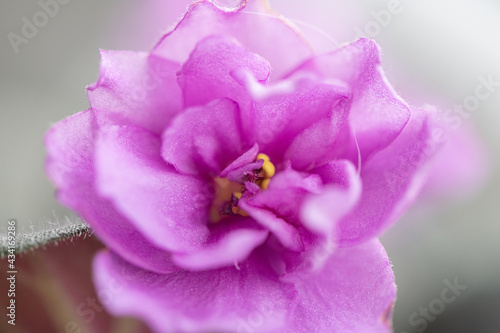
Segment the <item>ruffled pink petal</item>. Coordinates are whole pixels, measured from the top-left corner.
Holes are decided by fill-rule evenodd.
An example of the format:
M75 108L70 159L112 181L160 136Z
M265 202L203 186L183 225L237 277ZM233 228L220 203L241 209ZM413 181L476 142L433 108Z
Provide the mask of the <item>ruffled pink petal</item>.
M308 196L303 205L301 211L301 218L303 225L311 231L329 240L334 240L334 231L340 220L350 212L357 203L361 196L362 189L361 180L357 173L356 169L351 162L344 160L330 162L329 164L312 170L320 175L325 185L321 188L321 193Z
M211 204L211 197L203 194L206 183L198 178L179 174L171 167L167 165L160 155L161 141L159 137L139 127L129 126L114 126L101 130L96 143L96 156L97 186L100 192L113 201L116 207L153 243L158 247L174 251L180 251L192 249L205 241L209 233L207 225L208 221L208 211Z
M378 235L396 221L417 196L426 179L430 163L437 149L432 137L432 118L426 110L412 110L412 119L394 142L388 147L374 155L361 169L361 176L363 189L361 199L352 212L340 221L338 232L339 242L342 246L353 246ZM431 146L435 147L429 150Z
M234 182L241 183L245 181L245 177L250 173L251 173L255 170L259 170L263 165L264 161L262 160L258 160L240 168L227 173L227 179Z
M410 118L410 109L406 104L395 92L386 79L381 67L380 52L379 48L375 42L367 39L362 39L334 52L313 58L299 67L293 74L315 72L321 77L341 80L347 83L352 91L352 102L350 112L350 120L352 127L355 132L361 153L362 161L366 161L373 153L386 147L397 137Z
M214 99L223 98L228 98L238 102L249 98L248 94L242 85L232 77L242 70L254 76L257 81L262 82L266 82L270 73L270 67L267 61L256 54L249 52L235 40L227 36L219 35L208 37L201 41L184 64L179 74L178 80L183 92L185 106L203 105Z
M261 85L248 75L245 82L254 102L249 106L242 106L241 114L243 130L248 138L258 143L261 150L270 156L273 163L278 163L287 158L292 159L293 165L299 169L316 163L315 158L322 160L335 158L335 154L342 150L335 147L349 144L351 137L346 119L349 111L349 100L350 92L343 82L330 80L323 80L314 75L297 75L272 85ZM323 139L327 139L325 149L314 146Z
M163 134L161 156L169 163L182 173L187 174L211 175L216 176L228 165L246 151L250 147L243 147L240 125L239 109L236 103L228 99L213 101L206 106L190 108L176 118Z
M272 178L268 189L261 191L254 197L242 197L238 205L253 218L272 232L280 241L286 247L295 251L303 251L305 248L303 233L306 231L302 228L300 216L300 207L307 196L311 193L319 193L322 186L321 180L318 176L307 174L303 175L291 169L288 169L277 174Z
M302 170L307 169L314 165L320 165L344 155L353 139L348 121L348 103L343 103L334 111L330 117L321 120L315 123L297 135L284 155L284 159L291 162L292 166L297 169Z
M251 148L240 156L229 165L220 173L220 177L227 177L229 173L231 173L241 169L254 162L259 152L259 148L258 144L254 144Z
M269 232L258 225L249 218L239 217L235 216L219 222L211 229L211 233L207 243L195 251L188 253L178 253L173 255L173 259L176 263L179 266L192 271L196 271L212 269L228 266L236 265L246 259L254 249L265 241Z
M145 53L126 51L101 51L101 65L99 81L88 87L87 92L89 102L96 115L99 126L116 124L121 125L133 125L140 126L158 134L160 134L165 127L176 114L180 112L183 106L181 91L177 82L176 71L180 70L180 65L156 56Z
M272 211L251 205L246 200L239 200L239 207L249 214L254 219L260 224L271 232L285 247L294 251L300 251L304 249L304 245L302 242L300 234L296 227L292 225Z
M290 168L278 173L271 179L268 190L259 191L258 195L247 201L252 205L272 210L292 224L299 225L301 221L299 216L300 207L306 196L312 193L320 193L322 189L322 181L318 175L298 172Z
M137 230L133 224L114 208L110 201L97 194L94 185L95 178L94 171L94 145L93 141L96 125L92 110L88 110L76 114L55 124L44 138L48 153L46 168L47 173L58 189L57 196L59 201L63 204L78 212L91 226L100 239L111 249L130 262L140 267L158 272L167 272L179 269L172 262L170 255L152 244Z
M288 314L290 304L296 294L291 284L281 283L271 269L263 262L265 257L258 257L254 255L240 265L239 270L235 266L222 269L200 272L189 272L185 271L168 274L156 274L139 269L109 252L101 252L94 260L94 281L102 302L113 315L138 317L146 321L155 332L244 332L249 329L260 332L278 332Z
M367 243L350 248L338 249L335 253L326 263L322 270L315 274L309 272L305 273L297 272L286 275L283 280L294 284L298 294L293 310L289 314L286 327L279 332L292 333L329 332L356 333L362 332L385 333L392 332L392 308L396 295L396 286L394 282L394 276L386 252L378 240L373 240Z
M190 53L200 41L209 36L222 34L234 37L247 47L250 51L260 55L271 64L273 78L278 78L312 55L311 49L294 28L277 15L269 11L264 1L256 0L244 1L237 9L226 11L221 9L211 2L206 0L202 0L192 4L187 13L174 30L166 35L154 49L153 53L182 64L188 59Z

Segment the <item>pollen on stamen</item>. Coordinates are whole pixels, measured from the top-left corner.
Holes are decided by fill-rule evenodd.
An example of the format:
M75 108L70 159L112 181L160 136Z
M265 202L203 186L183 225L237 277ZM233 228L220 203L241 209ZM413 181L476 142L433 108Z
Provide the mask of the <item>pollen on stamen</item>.
M261 169L262 178L259 182L259 188L262 190L267 190L270 182L270 179L275 175L276 169L274 165L270 160L269 156L265 154L261 153L259 154L258 154L256 159L258 160L260 159L264 160L264 162Z
M270 160L269 156L265 154L261 153L257 155L257 160L261 159L265 161L264 162L262 166L262 170L264 174L264 178L270 178L274 176L276 170L274 165Z
M267 189L268 189L269 184L270 182L270 178L265 178L267 179L263 179L261 183L260 188L264 190Z
M214 182L216 189L215 198L210 209L209 217L211 222L214 223L219 222L225 215L234 213L232 211L232 203L235 199L233 193L241 193L243 186L237 183L229 181L228 179L219 177L215 177Z
M249 216L246 212L239 207L238 203L247 189L244 184L247 182L251 182L257 184L260 190L267 190L271 179L275 175L276 169L274 165L270 160L268 155L261 153L256 156L256 161L263 160L262 167L251 172L248 172L241 183L232 182L225 178L217 177L214 178L214 182L216 186L216 195L214 200L210 209L210 221L214 223L218 222L225 217L232 215Z

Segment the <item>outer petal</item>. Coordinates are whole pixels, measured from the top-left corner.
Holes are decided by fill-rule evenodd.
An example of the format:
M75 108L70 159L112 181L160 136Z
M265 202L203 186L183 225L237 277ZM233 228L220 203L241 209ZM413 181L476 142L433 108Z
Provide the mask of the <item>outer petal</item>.
M151 244L125 217L118 212L110 202L97 194L94 185L94 145L93 140L95 128L95 122L92 110L87 110L74 115L54 125L44 138L48 153L46 168L47 173L58 189L57 196L61 203L77 211L92 227L101 240L110 248L124 258L140 267L159 272L166 272L178 269L171 262L170 255Z
M414 110L412 119L397 139L388 147L378 153L362 167L361 176L363 183L363 191L361 199L353 211L340 222L338 231L339 241L342 246L351 246L362 242L379 234L396 221L405 210L414 200L425 181L431 160L439 147L432 136L432 122L426 110Z
M289 302L295 298L295 292L290 284L279 282L277 276L262 262L263 258L250 258L238 269L234 267L196 273L184 271L170 274L154 274L132 266L111 253L101 252L94 261L94 281L103 303L113 315L125 315L143 318L155 332L243 332L250 329L262 332L277 332L283 325L289 310Z
M185 106L202 105L212 100L220 98L229 98L236 101L249 98L248 94L242 85L233 76L239 72L244 71L251 73L259 82L266 82L270 72L270 67L267 61L256 54L246 51L244 47L235 40L226 36L218 36L208 37L200 42L184 64L179 74L179 83L182 89L184 96Z
M297 31L276 14L270 12L263 1L254 0L244 1L240 7L234 11L225 11L217 7L211 1L203 0L195 3L189 8L188 12L174 30L166 35L152 52L174 61L184 63L197 43L208 36L216 34L225 34L234 37L251 51L261 55L270 62L273 72L273 77L278 78L295 66L312 55L312 51L303 39L298 35Z
M87 93L90 104L96 115L99 125L117 124L124 125L132 124L140 126L159 134L174 116L182 110L182 95L176 79L176 71L180 70L180 65L156 56L145 53L126 51L101 51L101 65L99 81L88 87Z
M293 273L286 275L283 280L293 282L298 293L297 299L294 303L294 310L290 312L287 322L287 328L280 331L291 333L306 333L313 332L324 333L337 332L348 333L371 332L376 333L391 332L391 324L392 306L395 300L396 288L390 262L384 249L377 239L364 244L350 248L337 250L334 255L330 258L322 270L315 275L309 272L307 274Z
M228 219L229 221L219 222L211 231L210 237L204 245L195 251L188 253L174 254L173 259L179 266L189 270L196 271L219 268L222 267L236 265L246 259L254 249L265 241L268 235L268 231L263 229L250 219L242 217L233 217Z
M302 72L315 72L320 76L342 80L350 85L352 92L352 101L350 115L350 120L357 137L363 162L373 153L389 145L399 134L410 118L410 109L395 92L386 79L380 65L380 51L376 43L367 39L360 40L332 53L316 57L303 64L294 74Z
M173 251L182 251L194 248L205 241L209 233L207 225L208 221L208 210L211 203L210 196L200 196L203 191L205 183L199 179L191 176L182 175L166 164L160 156L160 138L139 127L129 126L114 126L101 131L97 144L96 155L97 185L102 194L111 199L119 210L130 219L135 226L155 244L159 247Z
M203 107L198 107L189 109L177 117L169 128L164 132L163 137L161 156L178 170L184 174L217 175L228 165L244 152L240 127L239 109L236 103L227 99L215 101Z

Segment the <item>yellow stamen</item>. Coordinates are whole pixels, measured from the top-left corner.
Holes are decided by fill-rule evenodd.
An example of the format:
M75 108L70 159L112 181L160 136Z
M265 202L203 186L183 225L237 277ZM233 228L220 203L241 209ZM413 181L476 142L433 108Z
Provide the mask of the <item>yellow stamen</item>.
M233 214L242 216L246 217L249 216L248 213L247 213L239 207L235 206L231 208L233 209L232 210Z
M276 171L274 164L271 162L269 156L265 154L261 153L257 155L257 160L261 159L265 161L264 162L262 168L262 169L264 173L264 178L269 178L273 177Z
M246 212L238 206L238 203L233 201L232 196L238 200L240 200L244 191L245 191L244 184L235 183L225 178L215 177L214 181L216 189L215 198L210 209L210 221L214 223L218 222L228 214L231 214L227 212L227 208L231 209L232 214L243 216L249 216ZM264 162L260 171L259 170L258 178L253 181L258 184L261 190L267 190L271 179L276 174L276 169L274 165L270 160L268 155L261 153L257 155L256 160L263 160ZM223 209L222 216L219 209Z
M232 182L225 178L215 177L214 181L216 189L215 198L210 209L210 221L213 223L219 222L224 216L221 216L219 209L225 202L230 202L232 193L241 193L242 189L242 185L237 183Z
M263 190L268 189L268 188L270 182L270 178L265 178L267 179L263 179L261 183L260 188Z
M270 161L270 159L268 155L261 153L257 155L256 160L262 159L262 160L266 161Z
M275 171L275 167L273 163L269 161L265 161L262 167L263 172L264 170L265 178L270 178L274 176L276 169Z

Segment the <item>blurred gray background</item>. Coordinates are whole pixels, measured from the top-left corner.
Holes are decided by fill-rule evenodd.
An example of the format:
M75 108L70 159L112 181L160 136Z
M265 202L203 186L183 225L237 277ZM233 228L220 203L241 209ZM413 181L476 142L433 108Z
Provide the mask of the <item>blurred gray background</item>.
M52 123L88 107L84 88L97 79L99 67L99 49L119 49L148 50L168 27L181 15L187 1L135 0L75 0L63 5L16 51L8 37L10 32L21 36L25 18L32 22L41 8L37 1L1 0L0 8L0 220L3 225L10 218L16 218L21 227L40 226L72 214L57 204L54 198L54 190L43 171L44 155L43 136ZM415 332L417 326L408 322L413 313L439 299L446 281L456 279L468 288L435 320L427 320L430 332L467 332L470 324L473 332L500 332L500 326L493 327L494 318L500 317L500 88L466 121L475 125L490 158L491 174L482 188L466 198L418 205L384 236L383 240L393 264L399 290L394 319L395 332ZM361 29L383 47L384 67L391 81L401 95L417 103L423 102L417 96L425 95L450 107L473 93L478 83L477 77L492 75L500 82L500 2L496 0L417 0L400 2L401 11L377 22L377 13L388 9L392 1L340 1L318 0L310 1L270 0L275 10L300 22L307 22L318 28L298 24L320 52L327 48L328 40L317 31L321 29L338 42L352 41Z

